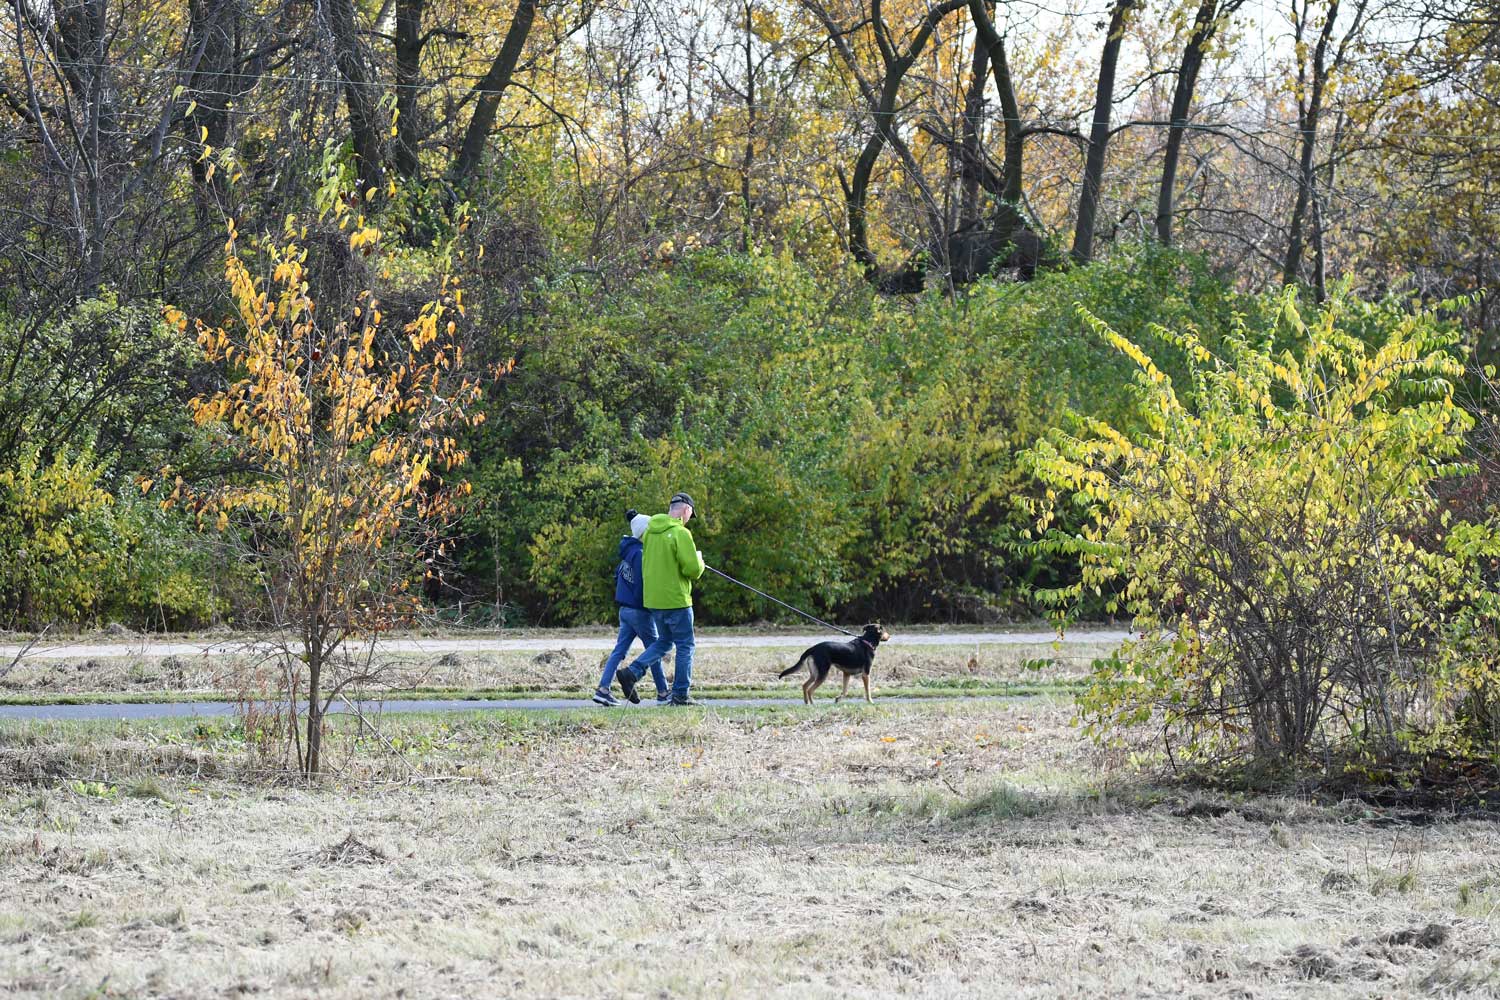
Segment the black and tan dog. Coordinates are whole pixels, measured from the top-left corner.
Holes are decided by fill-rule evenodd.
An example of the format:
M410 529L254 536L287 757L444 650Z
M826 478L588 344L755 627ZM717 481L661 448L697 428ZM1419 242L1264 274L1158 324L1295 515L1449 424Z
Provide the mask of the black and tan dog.
M881 642L890 641L890 636L879 622L865 625L862 635L846 642L830 641L819 643L803 652L792 666L777 676L785 679L807 664L809 676L802 687L805 704L813 704L813 694L826 680L832 668L837 667L843 674L843 683L840 695L835 699L836 703L846 695L850 677L858 674L863 682L866 702L872 702L869 685L870 672L876 649Z

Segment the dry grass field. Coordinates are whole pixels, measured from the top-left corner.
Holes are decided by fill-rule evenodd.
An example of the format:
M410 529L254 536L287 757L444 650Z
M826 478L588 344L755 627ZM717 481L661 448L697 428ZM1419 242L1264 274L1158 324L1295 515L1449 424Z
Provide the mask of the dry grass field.
M340 776L314 788L255 774L257 755L225 724L0 724L0 993L13 996L572 997L1176 996L1237 997L1496 996L1500 987L1500 827L1481 821L1405 823L1358 804L1188 799L1103 762L1070 724L1066 701L1040 698L753 710L636 710L387 718L384 729L410 764L344 733L335 742Z

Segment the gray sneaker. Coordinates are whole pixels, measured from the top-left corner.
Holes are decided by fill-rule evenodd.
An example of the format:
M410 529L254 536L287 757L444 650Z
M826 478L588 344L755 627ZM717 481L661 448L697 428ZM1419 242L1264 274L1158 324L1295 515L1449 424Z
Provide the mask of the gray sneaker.
M592 701L599 705L606 707L613 707L618 706L619 702L615 699L611 693L602 689L596 689L592 697Z
M670 691L657 693L655 701L657 706L664 706L670 704L671 700L671 696Z

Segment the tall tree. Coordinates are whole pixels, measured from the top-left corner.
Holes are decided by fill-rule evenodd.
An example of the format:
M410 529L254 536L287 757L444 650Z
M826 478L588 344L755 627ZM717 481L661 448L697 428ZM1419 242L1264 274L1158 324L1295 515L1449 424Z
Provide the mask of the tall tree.
M342 80L350 133L354 149L360 196L371 188L380 189L384 183L383 144L383 116L379 110L380 84L370 63L352 0L325 0L320 9L334 46L335 62Z
M394 57L395 101L396 117L393 162L395 169L403 178L415 178L420 170L419 150L421 141L419 109L419 99L421 92L421 56L427 40L422 33L422 24L427 0L396 0L395 15Z
M1079 195L1072 255L1078 261L1085 262L1092 259L1099 199L1108 141L1111 135L1110 124L1118 59L1129 15L1140 0L1113 0L1105 42L1101 57L1083 176Z
M1246 0L1201 0L1176 74L1160 184L1158 190L1155 226L1157 238L1164 245L1172 244L1175 190L1180 157L1199 76L1208 49L1219 30L1239 9Z
M475 84L472 91L475 107L451 172L454 184L461 185L471 177L481 162L485 146L494 126L501 100L512 82L520 58L533 27L540 4L538 0L519 0L500 49L492 61L484 77Z
M960 179L960 192L957 228L961 229L973 224L979 217L979 194L983 179L983 124L989 53L988 47L977 33L971 57L970 77L961 114L958 171Z
M922 194L930 215L936 215L936 204L899 130L897 106L902 83L944 17L966 6L970 0L943 0L930 6L906 42L895 35L885 16L882 0L869 0L868 14L859 24L867 27L877 47L880 75L876 80L868 78L850 40L857 29L840 25L820 0L801 0L805 7L825 26L830 41L851 72L872 119L872 129L856 161L851 177L844 183L850 255L873 277L878 263L870 247L867 214L870 185L878 159L887 144L897 151Z
M1005 41L994 25L992 0L969 0L969 11L978 33L986 48L987 58L996 86L1002 114L1004 145L1000 195L1003 200L1019 204L1023 193L1023 150L1025 134L1018 101L1006 51Z
M753 0L744 0L742 7L743 21L741 43L743 47L744 71L744 96L746 119L744 143L740 166L741 189L740 194L744 217L742 231L741 250L749 252L754 214L754 201L752 195L752 179L755 160L757 113L757 80L759 67L756 60L754 44L756 39L755 10Z
M1327 0L1321 24L1314 24L1316 0L1291 0L1291 13L1296 63L1297 143L1299 152L1296 176L1297 192L1288 230L1287 246L1282 271L1282 283L1289 285L1301 279L1310 206L1314 226L1322 228L1315 158L1330 76L1343 66L1351 44L1358 37L1364 26L1369 0L1356 0L1349 28L1335 46L1333 41L1341 11L1341 0ZM1308 37L1316 27L1317 37L1309 52ZM1321 277L1316 288L1319 301L1324 297ZM1314 234L1315 241L1321 241L1321 234Z

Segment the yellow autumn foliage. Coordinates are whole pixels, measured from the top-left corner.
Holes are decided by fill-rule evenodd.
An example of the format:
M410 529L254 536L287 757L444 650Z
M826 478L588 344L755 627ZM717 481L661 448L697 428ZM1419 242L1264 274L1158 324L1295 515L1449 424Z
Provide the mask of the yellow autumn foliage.
M1039 551L1073 555L1080 566L1076 582L1040 595L1064 614L1087 595L1104 595L1107 608L1129 614L1143 635L1116 657L1099 662L1080 709L1097 735L1111 736L1150 721L1183 756L1245 753L1260 761L1292 761L1338 745L1380 761L1416 744L1415 735L1445 729L1455 697L1434 696L1434 677L1463 674L1458 688L1497 687L1496 661L1456 668L1448 653L1455 613L1472 606L1479 584L1473 565L1484 538L1463 549L1444 544L1434 485L1465 470L1460 460L1472 418L1454 402L1454 383L1464 375L1455 335L1428 313L1365 305L1341 297L1305 318L1295 292L1286 292L1272 334L1256 339L1243 328L1227 332L1217 356L1191 331L1170 336L1189 356L1187 378L1174 385L1143 350L1089 316L1085 321L1134 362L1145 431L1129 436L1094 421L1043 440L1028 452L1025 463L1049 491L1036 508ZM1085 514L1081 528L1068 534L1055 529L1064 505L1077 505Z
M388 330L376 296L365 291L349 302L313 302L309 291L307 250L290 218L280 240L254 240L248 254L231 223L223 272L235 308L228 322L190 324L204 359L229 375L225 387L190 400L192 416L204 429L217 430L247 475L197 489L178 484L166 503L184 503L223 533L245 533L269 601L273 625L300 637L308 684L302 697L319 708L309 712L307 769L317 770L317 724L323 707L321 681L327 679L330 700L350 675L320 678L350 637L374 635L407 619L419 606L409 584L454 512L453 499L464 492L446 478L468 458L454 430L478 422L479 385L456 368L458 326L438 321L454 310L460 287L455 279L442 278L435 296L400 330ZM361 227L350 243L379 253L380 231ZM186 333L190 325L180 309L167 311L168 320ZM348 220L344 200L334 198L332 213L340 224Z

